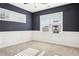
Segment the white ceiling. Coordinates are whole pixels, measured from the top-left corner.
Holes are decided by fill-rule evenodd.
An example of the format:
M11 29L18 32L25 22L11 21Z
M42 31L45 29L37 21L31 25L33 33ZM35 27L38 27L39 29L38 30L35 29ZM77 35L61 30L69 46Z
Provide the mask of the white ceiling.
M33 13L36 12L47 9L57 7L63 5L70 4L68 3L24 3L26 4L22 3L9 3L11 4L21 8Z

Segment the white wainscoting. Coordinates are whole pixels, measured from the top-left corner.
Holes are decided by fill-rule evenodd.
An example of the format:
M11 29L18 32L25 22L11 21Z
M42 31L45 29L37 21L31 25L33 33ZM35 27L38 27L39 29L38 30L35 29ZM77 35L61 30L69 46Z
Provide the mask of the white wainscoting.
M45 32L35 31L9 31L5 32L0 32L0 48L9 46L14 45L21 43L26 42L33 40L41 41L45 42L54 43L58 44L63 45L74 47L75 47L79 48L79 32L63 32L59 34L54 34Z
M55 34L46 32L34 31L32 33L33 40L41 41L46 42L59 44L67 46L75 47L79 48L79 32L63 32L59 34Z
M32 38L32 34L31 36L32 32L30 31L9 31L5 32L0 32L0 48L9 46L14 45L21 43L30 41Z

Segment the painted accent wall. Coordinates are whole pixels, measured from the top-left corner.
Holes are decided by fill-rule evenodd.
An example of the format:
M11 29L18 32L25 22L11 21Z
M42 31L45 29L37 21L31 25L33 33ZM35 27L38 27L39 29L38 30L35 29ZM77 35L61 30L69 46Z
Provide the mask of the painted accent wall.
M20 31L33 30L38 30L39 32L40 28L40 17L39 19L40 15L50 14L51 13L59 12L63 11L63 31L79 31L79 19L78 21L79 17L78 14L79 16L79 4L78 3L74 3L66 5L53 8L41 11L34 13L32 13L18 7L12 5L8 3L0 3L0 8L2 8L10 10L21 13L27 15L26 25L25 23L14 22L8 21L1 21L0 19L0 31Z
M12 5L8 3L0 3L0 8L2 8L6 9L20 13L27 15L26 21L26 25L25 23L14 22L8 21L1 21L0 19L0 48L6 47L18 44L30 41L31 39L32 41L32 34L31 33L33 32L29 31L32 29L32 14L31 13L27 11Z
M79 31L78 33L79 29L79 2L78 4L76 3L77 4L73 3L71 4L70 4L58 7L45 10L34 13L33 14L33 22L32 29L37 31L32 31L33 40L34 40L45 42L51 43L55 44L53 43L57 44L67 46L79 48ZM60 12L63 11L63 31L58 34L54 34L51 32L52 33L48 32L44 32L40 31L40 15L44 15L57 12Z
M29 12L25 10L18 7L12 5L8 3L0 3L0 8L2 8L6 9L20 13L27 15L26 20L26 24L24 23L15 22L7 21L1 21L0 19L0 31L22 31L31 30L32 28L32 16L31 12Z
M79 13L79 4L71 3L73 4L70 4L62 6L49 9L41 11L34 13L33 14L33 19L32 23L33 21L32 29L35 30L39 31L40 29L40 15L43 15L52 13L59 12L63 11L63 31L79 31L79 15L78 17Z
M31 12L26 11L15 6L11 5L7 3L6 4L2 3L0 3L0 7L3 8L15 11L21 13L25 14L26 16L27 14L27 22L26 24L22 23L15 22L5 21L0 21L0 31L6 31L4 32L0 32L0 48L9 46L14 45L21 43L31 41L29 40L34 40L46 42L51 43L60 44L62 45L75 47L79 48L79 32L75 32L75 31L79 31L79 15L78 17L79 13L79 4L71 4L58 7L49 9L47 10L42 11L34 13L29 13ZM65 12L62 14L64 14L63 19L64 17L63 21L64 25L63 24L64 29L63 27L64 32L62 32L59 34L54 34L45 32L41 32L39 31L40 27L39 24L40 26L40 21L39 16L42 15L52 13L59 12L61 11ZM34 31L26 31L28 30L36 30Z

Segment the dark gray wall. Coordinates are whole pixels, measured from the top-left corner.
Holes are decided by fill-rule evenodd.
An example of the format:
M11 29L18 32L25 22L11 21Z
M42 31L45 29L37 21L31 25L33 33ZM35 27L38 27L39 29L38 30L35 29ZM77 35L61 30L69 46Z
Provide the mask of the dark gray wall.
M79 30L79 3L77 3L76 6L76 10L77 16L76 14L77 18L77 25L76 25L78 32Z
M0 3L0 8L4 8L10 10L21 13L27 15L26 20L27 18L26 23L27 24L23 23L15 22L5 21L1 21L0 19L0 31L19 31L28 30L32 30L32 14L29 12L17 7L7 3Z
M40 15L43 15L57 12L63 11L63 30L66 31L79 31L79 4L76 4L72 3L74 4L70 4L58 7L45 10L34 13L33 14L33 22L32 29L35 30L40 30Z
M79 15L78 17L79 13L79 3L75 4L74 3L72 4L62 6L54 8L49 9L34 13L31 13L27 11L12 5L7 3L0 3L0 8L3 8L11 10L17 12L22 13L26 15L27 15L27 21L26 19L27 23L26 24L17 22L3 21L0 20L0 31L22 31L26 30L24 31L29 30L39 30L40 28L40 20L39 16L41 15L53 13L63 11L63 30L66 31L79 31Z

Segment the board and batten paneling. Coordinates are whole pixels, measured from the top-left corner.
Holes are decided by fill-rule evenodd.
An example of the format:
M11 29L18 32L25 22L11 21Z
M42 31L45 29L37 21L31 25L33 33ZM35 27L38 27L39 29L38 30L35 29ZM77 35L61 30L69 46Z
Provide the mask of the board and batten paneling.
M30 41L32 40L32 32L30 31L12 31L6 32L8 31L4 32L0 32L0 48L6 47L18 44Z
M55 34L47 32L34 31L32 32L33 40L35 40L45 42L55 44L62 45L66 46L79 48L79 32L73 32L65 31L58 34Z

